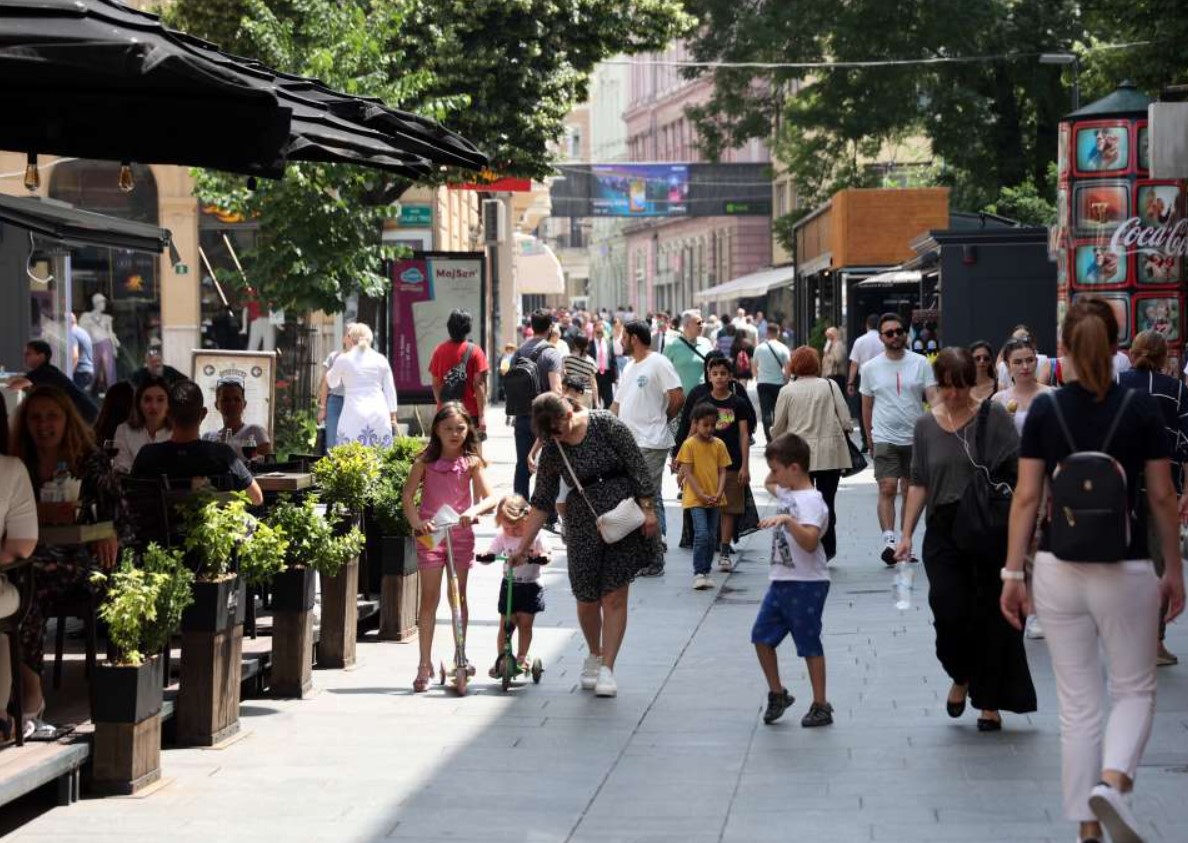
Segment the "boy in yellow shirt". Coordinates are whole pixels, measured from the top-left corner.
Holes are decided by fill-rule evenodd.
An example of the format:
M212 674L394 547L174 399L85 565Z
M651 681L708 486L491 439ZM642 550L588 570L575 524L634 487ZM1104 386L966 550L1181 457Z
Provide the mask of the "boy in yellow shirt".
M719 415L718 408L709 402L696 405L691 414L691 427L693 435L686 438L678 453L679 474L683 487L682 507L690 512L694 533L693 550L694 590L711 589L714 584L709 576L718 534L721 509L725 502L726 473L732 462L725 443L714 435Z

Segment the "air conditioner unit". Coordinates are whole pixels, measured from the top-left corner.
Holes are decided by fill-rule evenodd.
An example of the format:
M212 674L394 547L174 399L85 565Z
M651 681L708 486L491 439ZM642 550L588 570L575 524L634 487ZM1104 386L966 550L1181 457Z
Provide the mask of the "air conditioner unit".
M484 244L489 246L503 243L507 240L506 225L506 220L503 201L496 199L483 200L482 214L484 238Z

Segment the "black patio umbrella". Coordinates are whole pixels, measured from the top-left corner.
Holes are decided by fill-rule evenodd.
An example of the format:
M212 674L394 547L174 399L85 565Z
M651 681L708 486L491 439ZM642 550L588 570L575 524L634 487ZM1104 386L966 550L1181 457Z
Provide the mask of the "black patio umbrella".
M0 0L0 110L21 117L0 123L0 148L80 157L200 166L246 174L279 177L287 160L359 163L410 178L423 177L441 165L479 169L488 161L471 143L429 120L387 109L376 99L354 97L331 90L315 80L278 73L255 61L227 55L208 43L162 26L158 18L109 0Z

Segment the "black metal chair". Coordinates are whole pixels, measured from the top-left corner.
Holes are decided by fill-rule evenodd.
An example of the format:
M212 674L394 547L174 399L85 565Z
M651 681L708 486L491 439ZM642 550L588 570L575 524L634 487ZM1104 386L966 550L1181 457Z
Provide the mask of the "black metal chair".
M176 543L171 525L176 521L166 495L166 484L160 479L123 476L120 480L121 488L132 520L133 542L136 548L142 552L152 541L167 549Z

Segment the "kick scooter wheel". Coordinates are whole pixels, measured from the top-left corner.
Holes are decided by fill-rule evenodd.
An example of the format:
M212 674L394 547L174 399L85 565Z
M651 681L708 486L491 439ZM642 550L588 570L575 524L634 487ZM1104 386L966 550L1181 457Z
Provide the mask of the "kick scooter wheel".
M531 666L531 674L534 684L539 684L544 669L540 659L534 659Z

